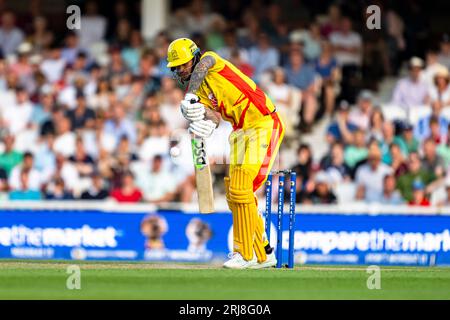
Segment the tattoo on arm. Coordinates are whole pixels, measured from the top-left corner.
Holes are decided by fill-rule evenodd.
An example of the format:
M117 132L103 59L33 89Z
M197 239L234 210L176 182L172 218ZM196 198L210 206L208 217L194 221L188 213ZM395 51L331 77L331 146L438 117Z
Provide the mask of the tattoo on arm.
M208 71L215 63L215 59L211 56L205 56L205 57L201 59L194 69L194 70L191 76L187 93L196 93L199 88L201 84L206 76Z

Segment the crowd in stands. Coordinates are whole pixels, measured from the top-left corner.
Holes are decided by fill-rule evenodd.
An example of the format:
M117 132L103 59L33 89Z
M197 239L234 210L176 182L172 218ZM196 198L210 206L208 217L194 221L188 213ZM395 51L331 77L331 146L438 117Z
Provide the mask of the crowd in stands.
M447 34L441 37L436 46L421 52L420 39L410 34L425 24L413 24L418 13L414 4L408 16L394 8L383 8L385 28L377 32L364 27L364 7L360 4L350 7L329 1L327 5L300 2L230 1L220 4L210 1L194 0L172 11L166 30L161 30L153 40L144 40L139 28L139 19L126 1L117 0L110 16L102 15L95 1L87 1L82 9L81 30L54 31L45 14L32 15L32 25L20 25L20 13L4 8L0 13L0 191L4 200L91 200L114 199L119 202L142 202L158 204L170 202L195 202L195 184L187 125L178 108L184 91L166 67L166 54L169 43L177 37L191 37L203 51L214 50L256 81L273 100L286 125L286 138L282 148L295 148L298 155L292 168L299 174L297 201L303 203L328 204L349 201L364 201L370 203L425 205L450 203L450 181L447 177L450 166L450 122L445 112L450 106L450 40ZM391 119L381 107L376 94L380 80L387 76L399 77L394 89L391 102L406 112L421 106L431 110L415 122ZM228 147L226 138L231 130L230 125L222 120L208 146L217 187L222 184ZM319 161L314 160L315 147L302 142L302 136L313 131L318 121L325 118L332 120L322 137L329 150ZM407 67L408 75L400 78L403 62ZM442 195L432 199L438 189Z

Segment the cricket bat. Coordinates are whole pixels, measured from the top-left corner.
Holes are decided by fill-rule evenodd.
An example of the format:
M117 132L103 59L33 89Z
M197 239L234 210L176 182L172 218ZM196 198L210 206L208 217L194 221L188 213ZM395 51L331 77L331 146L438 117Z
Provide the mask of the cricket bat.
M195 169L195 175L199 209L200 213L214 213L214 198L212 184L212 179L210 167L207 156L206 150L206 146L205 142L203 138L196 137L192 134L191 139L193 158Z

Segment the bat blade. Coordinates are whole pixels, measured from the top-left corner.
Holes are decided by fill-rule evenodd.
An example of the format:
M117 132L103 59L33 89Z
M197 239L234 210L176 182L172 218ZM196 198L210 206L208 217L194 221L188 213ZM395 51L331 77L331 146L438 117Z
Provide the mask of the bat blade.
M193 137L191 138L193 157L195 169L195 175L199 209L200 213L214 213L214 198L212 185L212 181L211 170L208 161L206 151L206 146L204 140L200 138Z

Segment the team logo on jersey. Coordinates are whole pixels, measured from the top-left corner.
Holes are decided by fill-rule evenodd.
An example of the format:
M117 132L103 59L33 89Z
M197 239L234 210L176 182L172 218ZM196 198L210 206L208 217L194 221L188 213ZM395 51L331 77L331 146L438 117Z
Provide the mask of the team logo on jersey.
M208 96L209 99L211 103L215 110L216 108L216 111L218 107L218 103L217 99L213 93L209 93Z
M178 54L176 50L172 50L170 53L170 54L172 58L172 60L176 60L180 58L179 57Z

